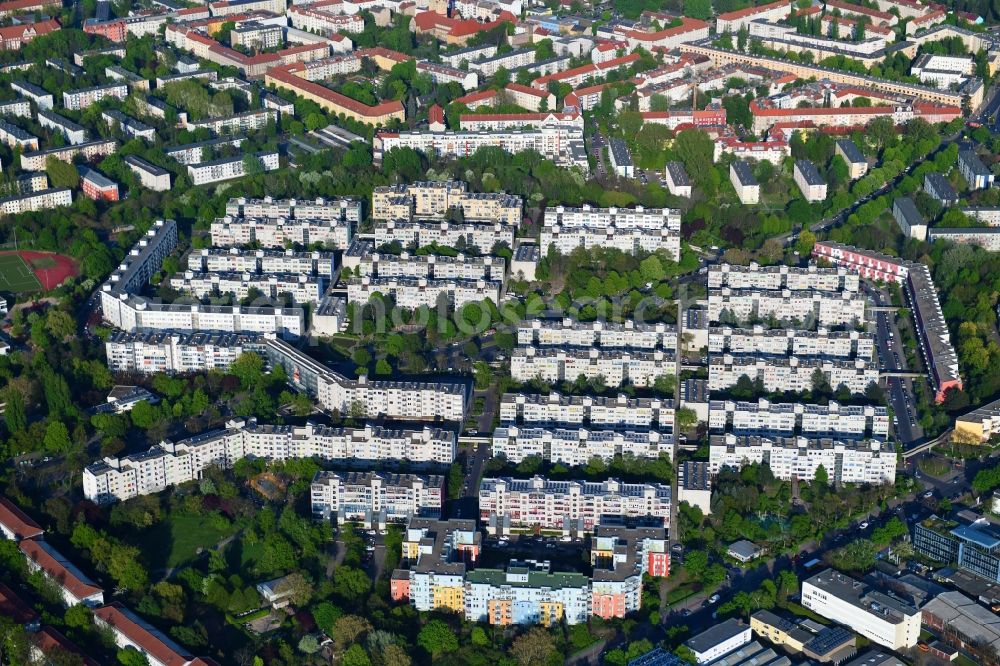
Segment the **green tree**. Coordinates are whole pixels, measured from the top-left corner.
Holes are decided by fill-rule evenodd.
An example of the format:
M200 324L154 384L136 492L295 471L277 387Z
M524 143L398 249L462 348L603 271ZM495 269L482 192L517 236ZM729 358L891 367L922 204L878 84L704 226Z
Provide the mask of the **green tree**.
M417 638L417 644L430 654L435 659L441 655L456 651L459 646L458 638L454 631L442 620L434 619L421 628Z
M709 19L713 13L711 0L686 0L683 4L683 12L686 17L705 20Z
M341 566L335 570L334 579L334 588L337 594L348 601L354 602L358 602L368 593L371 586L371 581L367 573L362 570L347 566Z
M385 359L380 359L376 362L375 371L376 374L382 376L387 376L392 374L393 370L391 364Z
M76 167L71 163L66 162L54 157L49 157L46 162L46 172L53 188L76 188L79 183L80 177Z
M827 471L821 463L816 469L815 475L814 479L816 483L822 487L829 485L829 476Z
M353 644L344 654L340 663L344 666L371 666L372 662L362 646L358 644Z
M263 378L264 361L260 355L252 352L244 352L230 365L229 374L237 377L240 381L242 388L245 390L259 385Z
M69 452L72 446L68 430L63 422L56 420L48 422L43 442L44 449L50 453L62 454Z
M116 657L119 663L123 666L150 666L147 657L132 646L126 648L118 650Z
M20 391L15 388L9 388L6 392L6 405L4 415L8 428L13 433L19 433L25 430L27 426L27 421L23 397Z

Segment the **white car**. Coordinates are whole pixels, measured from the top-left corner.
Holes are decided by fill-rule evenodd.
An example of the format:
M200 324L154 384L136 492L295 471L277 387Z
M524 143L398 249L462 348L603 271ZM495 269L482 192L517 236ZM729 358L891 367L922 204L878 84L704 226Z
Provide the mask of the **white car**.
M712 594L708 599L708 603L711 605L718 603L720 599L720 595L718 594Z
M862 530L864 530L868 528L869 527L869 523L866 521L861 523L860 522L859 528Z

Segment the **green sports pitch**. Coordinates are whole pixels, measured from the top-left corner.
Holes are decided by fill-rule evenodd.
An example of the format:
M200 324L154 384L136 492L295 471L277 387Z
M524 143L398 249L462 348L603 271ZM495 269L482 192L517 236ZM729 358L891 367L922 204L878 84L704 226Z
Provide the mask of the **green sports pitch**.
M16 293L40 290L42 285L24 259L19 254L1 254L0 259L0 291L7 291Z

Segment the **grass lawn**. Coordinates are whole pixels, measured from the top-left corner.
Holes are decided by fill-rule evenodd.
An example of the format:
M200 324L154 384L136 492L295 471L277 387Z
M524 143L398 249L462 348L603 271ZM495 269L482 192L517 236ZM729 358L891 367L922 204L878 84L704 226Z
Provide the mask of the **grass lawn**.
M5 254L0 256L0 290L14 292L14 293L39 290L41 285L38 279L22 257L16 254Z
M154 568L175 567L189 562L195 558L199 548L209 548L215 546L218 542L234 533L236 528L219 529L202 517L191 515L176 515L161 522L145 532L139 544L146 554Z

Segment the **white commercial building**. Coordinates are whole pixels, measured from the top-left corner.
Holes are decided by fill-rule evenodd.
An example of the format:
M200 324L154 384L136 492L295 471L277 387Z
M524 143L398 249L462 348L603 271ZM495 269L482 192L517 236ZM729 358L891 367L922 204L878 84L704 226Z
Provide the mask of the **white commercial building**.
M797 479L807 481L815 479L817 469L822 465L831 484L854 483L881 485L894 483L897 463L896 451L891 444L876 439L864 440L841 440L828 438L787 437L725 434L710 436L709 457L710 472L714 475L724 468L739 469L748 464L766 463L776 478L784 480Z
M581 428L558 428L504 426L494 430L492 437L492 456L504 456L509 462L518 463L528 457L537 456L544 460L570 466L586 465L594 457L610 462L615 456L633 456L637 458L657 458L662 454L672 455L673 441L671 434L658 431L626 430L605 430Z
M866 584L830 568L802 582L801 602L804 607L821 616L844 625L875 643L893 650L902 651L917 645L921 630L921 612L911 605L896 597L873 590Z
M633 518L653 517L662 519L665 525L669 525L671 507L671 488L669 484L653 483L623 483L615 479L609 479L599 482L550 480L537 475L527 480L507 478L485 478L481 481L478 495L480 520L494 528L503 526L571 531L576 533L593 531L605 514Z
M310 423L300 426L258 424L254 421L230 421L224 429L203 433L176 443L166 440L144 452L119 458L106 458L86 467L83 474L84 495L100 505L160 491L174 485L202 478L204 470L209 467L231 468L238 460L251 456L276 461L305 458L317 458L349 465L407 461L420 464L447 465L454 461L456 441L454 432L426 427L421 430L394 430L370 425L363 428L345 428L321 426Z
M311 484L311 504L313 518L317 520L335 520L339 524L349 521L360 521L367 527L382 526L389 522L405 522L415 516L440 518L444 496L444 477L437 475L425 475L367 472L341 472L321 471L316 473Z
M663 250L675 261L680 261L680 212L672 209L618 208L567 208L560 206L553 209L547 209L540 237L540 246L543 253L552 245L562 254L569 254L577 247L591 249L596 247L613 248L632 253L640 251L653 252Z

